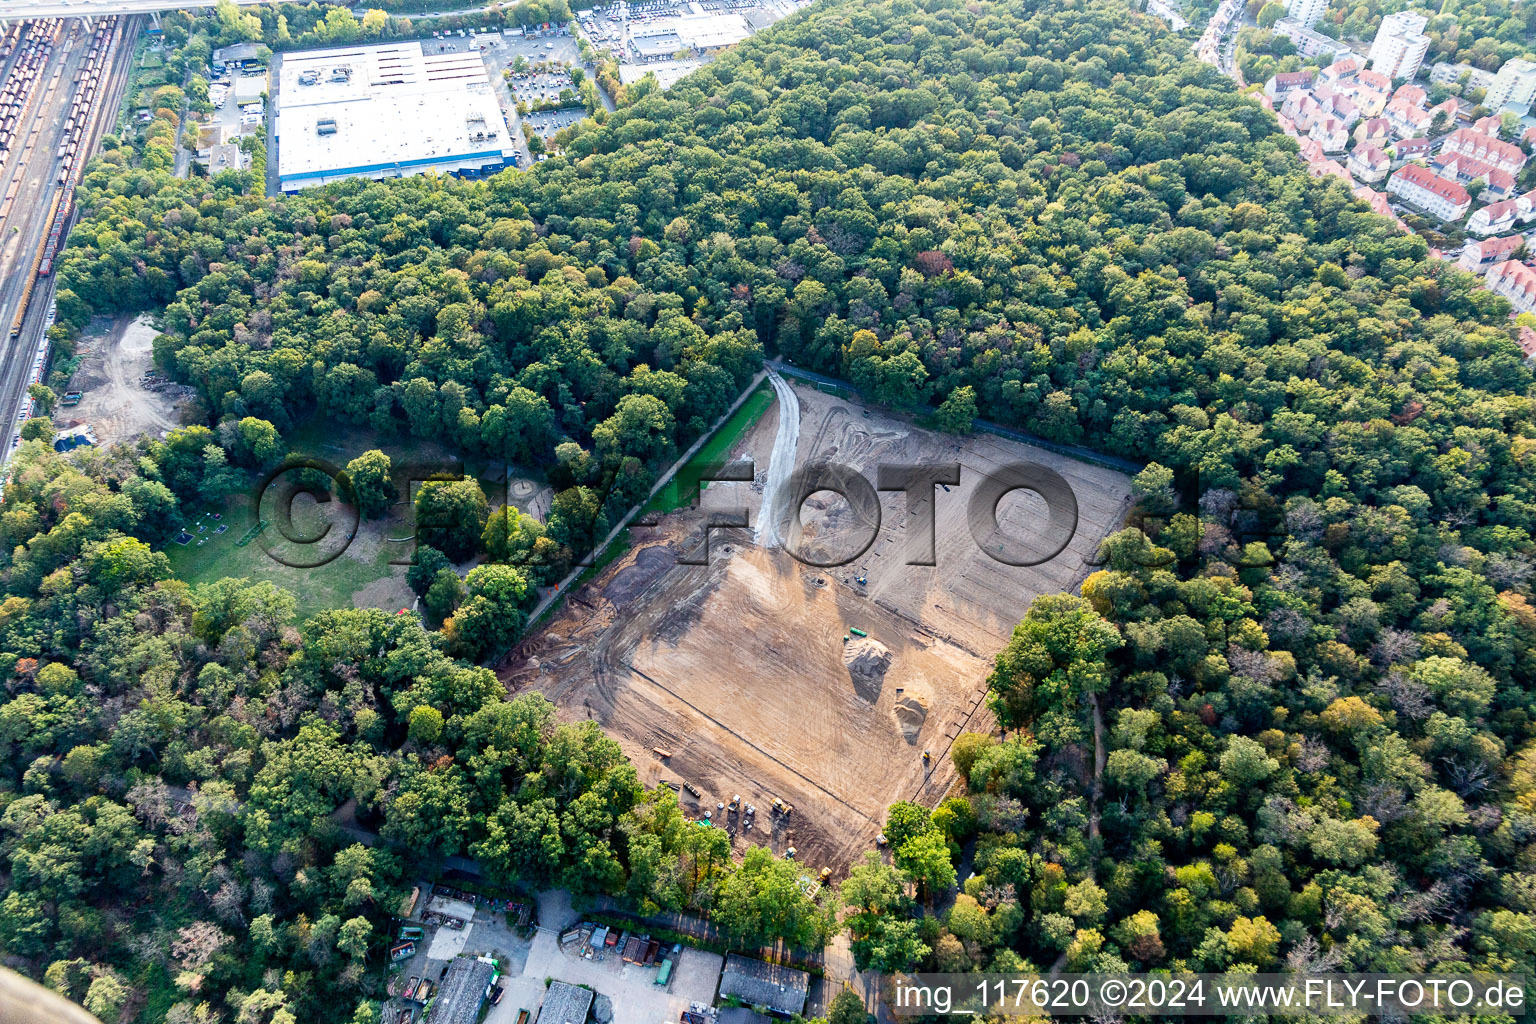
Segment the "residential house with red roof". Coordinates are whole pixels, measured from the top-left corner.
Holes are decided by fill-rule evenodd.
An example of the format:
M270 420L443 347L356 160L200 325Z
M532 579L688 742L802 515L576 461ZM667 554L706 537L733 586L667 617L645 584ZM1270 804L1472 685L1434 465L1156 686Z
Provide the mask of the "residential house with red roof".
M1385 108L1384 115L1391 124L1396 135L1401 139L1426 135L1430 126L1431 117L1423 108L1403 99L1395 98Z
M1433 148L1433 141L1427 138L1418 137L1399 140L1388 147L1392 156L1397 160L1410 160L1419 159L1429 154Z
M1390 169L1390 160L1379 147L1367 144L1358 146L1351 152L1347 165L1350 172L1359 182L1376 183L1385 179Z
M1428 108L1427 112L1432 122L1437 114L1443 112L1445 116L1445 122L1446 128L1452 128L1464 113L1462 101L1454 96L1440 103Z
M1337 60L1323 69L1318 76L1319 83L1330 85L1336 85L1342 82L1354 81L1360 72L1362 65L1356 57L1346 57Z
M1336 92L1327 98L1322 104L1324 110L1345 123L1346 128L1351 127L1361 119L1361 113L1359 107L1349 95L1341 92Z
M1529 194L1519 197L1490 204L1474 212L1468 221L1467 230L1470 234L1484 237L1505 234L1536 218L1536 201Z
M1361 121L1355 126L1353 137L1358 145L1373 145L1383 149L1392 139L1392 131L1390 123L1384 117L1373 117Z
M1387 187L1389 193L1398 196L1406 202L1445 221L1455 221L1466 215L1471 205L1470 196L1461 185L1438 176L1427 169L1410 163L1392 174Z
M1411 231L1408 227L1397 215L1384 195L1369 188L1362 186L1354 190L1355 197L1367 203L1374 212L1393 221L1399 230L1405 232Z
M1518 234L1468 241L1456 265L1469 272L1480 273L1501 262L1511 259L1524 243L1523 237Z
M1349 137L1347 124L1333 115L1324 115L1314 122L1308 134L1309 138L1317 142L1325 153L1333 154L1342 153L1348 148Z
M1293 92L1300 90L1311 90L1314 78L1312 71L1304 70L1300 71L1280 73L1272 76L1265 82L1264 95L1272 101L1279 101Z
M1524 167L1528 158L1519 147L1471 129L1463 128L1450 133L1443 141L1440 152L1468 157L1513 174L1518 174Z
M1509 260L1495 266L1486 273L1485 284L1489 289L1509 300L1516 312L1536 312L1536 270L1514 260Z
M1376 117L1382 114L1389 100L1389 96L1387 92L1362 86L1357 86L1349 90L1348 94L1356 104L1362 117Z
M1390 95L1392 91L1392 81L1388 76L1373 70L1367 69L1359 72L1357 79L1358 83L1364 87Z
M1307 169L1310 176L1316 180L1330 175L1338 178L1352 187L1354 182L1345 167L1333 159L1326 159L1316 163L1308 164Z
M1482 203L1490 203L1504 201L1516 197L1516 177L1503 170L1491 170L1485 178L1486 185L1482 192L1476 199Z
M1536 329L1522 325L1517 334L1517 343L1521 350L1527 358L1536 357Z

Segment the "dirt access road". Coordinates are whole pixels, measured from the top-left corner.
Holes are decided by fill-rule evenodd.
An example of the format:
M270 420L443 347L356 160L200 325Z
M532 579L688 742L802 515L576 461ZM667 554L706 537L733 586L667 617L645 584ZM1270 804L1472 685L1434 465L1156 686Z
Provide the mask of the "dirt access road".
M146 433L157 437L182 425L179 407L182 390L178 388L157 392L146 390L138 382L141 375L153 368L153 341L158 333L146 316L113 320L105 331L95 327L80 340L84 355L67 388L84 392L78 406L57 408L54 419L62 427L78 422L89 423L103 444L128 441Z
M700 510L685 510L633 531L634 547L571 597L560 613L515 652L501 672L510 690L539 689L570 719L593 718L620 742L646 780L697 786L703 798L681 793L685 811L723 821L739 843L767 844L783 855L791 845L810 875L824 865L840 870L872 846L888 805L902 798L936 806L955 779L946 752L957 733L995 727L981 699L993 658L1037 594L1076 589L1102 536L1119 525L1129 505L1129 478L989 434L960 438L914 429L910 424L791 382L791 400L780 400L731 453L757 462L754 483L715 483L705 490ZM877 539L856 561L828 569L802 564L776 543L755 544L751 528L713 532L707 565L682 564L678 556L696 552L704 509L747 506L757 522L774 450L786 450L777 410L798 404L796 464L823 459L850 467L872 481L881 463L959 462L962 482L936 494L936 565L906 565L917 538L903 493L881 493ZM1078 506L1078 528L1061 554L1037 567L1006 566L980 551L966 522L966 500L991 469L1026 459L1051 467L1069 481ZM834 549L867 520L827 491L806 501L801 541ZM1029 491L1013 491L998 505L998 525L1012 537L1038 533L1046 517L1043 501ZM757 808L753 830L717 807L738 794ZM775 796L794 806L788 818L769 812Z

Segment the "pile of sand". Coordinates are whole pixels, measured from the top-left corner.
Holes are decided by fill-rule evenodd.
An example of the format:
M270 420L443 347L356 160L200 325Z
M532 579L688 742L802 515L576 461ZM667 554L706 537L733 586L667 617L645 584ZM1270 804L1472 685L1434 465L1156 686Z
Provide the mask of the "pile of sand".
M873 703L877 700L884 678L892 659L890 651L882 644L872 639L855 637L849 640L844 649L844 660L858 696Z
M904 739L909 743L915 743L922 729L928 710L927 702L919 696L905 695L896 700L893 709L893 714Z

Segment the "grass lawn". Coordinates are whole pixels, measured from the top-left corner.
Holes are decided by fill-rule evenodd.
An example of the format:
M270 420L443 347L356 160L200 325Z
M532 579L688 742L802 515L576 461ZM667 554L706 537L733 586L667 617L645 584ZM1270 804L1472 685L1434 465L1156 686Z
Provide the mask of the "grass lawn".
M354 522L337 500L323 505L304 494L293 498L291 534L305 540L318 537L329 522L331 533L313 544L292 544L284 538L272 514L277 504L276 489L270 490L261 507L270 524L242 546L240 542L258 522L255 506L260 477L252 476L248 492L234 494L222 502L187 512L188 543L168 542L163 548L177 577L195 585L227 577L266 580L294 594L301 617L332 608L377 607L392 610L411 606L415 598L403 581L414 547L412 509L403 501L396 502L384 519L356 523L356 536L347 544L342 543ZM375 446L392 458L396 486L403 498L410 479L455 465L455 458L442 447L413 441L383 445L366 432L326 421L313 421L291 431L287 438L291 452L339 466ZM505 481L486 479L494 467L465 462L462 470L478 478L494 510L505 501ZM320 565L311 564L334 552L336 556Z
M664 514L686 506L692 501L700 485L699 476L711 462L724 460L731 449L756 423L773 403L775 394L765 380L721 427L651 500L644 510L646 514Z
M324 564L311 567L287 565L277 560L291 549L272 525L242 547L237 543L256 522L250 496L237 493L220 506L209 506L188 517L187 531L194 538L185 545L172 541L164 548L177 577L195 585L229 577L269 581L295 595L299 614L305 617L326 609L363 606L386 607L380 602L391 593L408 608L414 597L403 584L404 567L391 566L390 560L408 560L413 547L409 542L389 544L385 536L409 536L410 529L399 524L402 509L385 521L359 523L356 537L338 556ZM301 497L294 502L294 531L305 536L315 536L325 519L311 499ZM331 524L336 537L344 536L350 523L337 520ZM229 527L222 535L213 531L221 524ZM296 560L315 561L317 557L300 555ZM326 553L339 545L324 544ZM223 520L211 518L217 512Z

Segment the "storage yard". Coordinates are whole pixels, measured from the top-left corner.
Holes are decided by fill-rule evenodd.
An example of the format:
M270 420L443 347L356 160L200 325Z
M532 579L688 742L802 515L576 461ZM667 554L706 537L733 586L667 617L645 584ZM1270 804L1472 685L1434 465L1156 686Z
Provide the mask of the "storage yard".
M147 316L121 318L110 322L99 321L81 336L76 350L84 357L69 382L69 394L79 394L78 400L55 411L55 421L61 428L76 422L90 422L104 444L132 441L141 435L159 436L182 425L181 407L192 391L164 378L153 369L153 341L158 333Z
M935 806L954 779L947 748L958 733L994 727L982 697L993 658L1037 594L1076 589L1101 538L1119 525L1130 504L1128 477L989 434L960 438L937 434L803 386L793 388L800 408L795 464L831 459L873 480L877 464L959 462L961 483L936 494L936 565L905 565L916 533L901 493L881 494L882 525L872 546L848 566L820 568L798 562L780 547L758 546L747 529L713 531L707 565L678 564L679 554L696 548L701 515L687 510L631 531L634 546L568 600L561 611L512 655L502 673L511 690L540 689L570 718L592 717L619 740L648 783L671 782L690 816L711 819L746 843L768 844L782 856L792 847L812 878L824 867L841 868L874 845L887 805L903 798ZM1079 524L1063 551L1037 567L1006 566L980 551L966 522L966 501L988 469L1022 460L1043 464L1065 476L1076 496ZM704 492L704 509L746 506L755 524L772 451L784 442L777 419L782 397L738 445L732 457L756 459L756 483L715 483ZM805 504L807 546L835 547L858 527L845 502L818 491ZM998 504L998 526L1010 537L1038 536L1045 503L1029 491L1013 491Z

